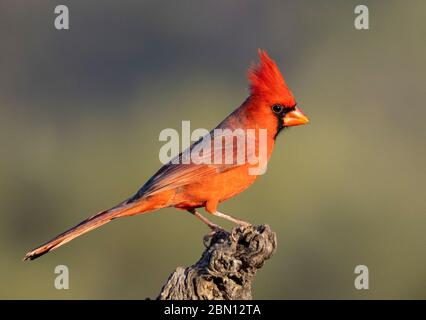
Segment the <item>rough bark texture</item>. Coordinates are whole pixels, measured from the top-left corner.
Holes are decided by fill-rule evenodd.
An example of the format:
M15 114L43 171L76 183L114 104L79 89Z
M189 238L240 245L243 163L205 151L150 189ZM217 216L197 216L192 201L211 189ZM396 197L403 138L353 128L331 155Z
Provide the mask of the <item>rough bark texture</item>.
M219 232L211 239L210 244L203 253L201 259L193 265L187 268L179 267L170 275L157 298L161 300L173 300L204 299L208 300L219 299L252 299L251 287L257 270L263 266L264 262L272 256L276 248L276 236L267 225L256 226L252 225L245 227L235 227L231 233Z

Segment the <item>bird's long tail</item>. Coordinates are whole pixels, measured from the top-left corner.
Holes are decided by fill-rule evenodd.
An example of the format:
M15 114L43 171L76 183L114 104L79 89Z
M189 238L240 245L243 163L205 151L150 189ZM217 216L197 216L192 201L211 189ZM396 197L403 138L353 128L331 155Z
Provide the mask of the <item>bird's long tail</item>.
M108 210L99 213L87 219L70 229L60 234L51 240L29 252L25 256L23 260L33 260L61 246L79 236L101 226L118 217L134 215L138 213L142 213L145 211L140 202L132 203L124 202Z

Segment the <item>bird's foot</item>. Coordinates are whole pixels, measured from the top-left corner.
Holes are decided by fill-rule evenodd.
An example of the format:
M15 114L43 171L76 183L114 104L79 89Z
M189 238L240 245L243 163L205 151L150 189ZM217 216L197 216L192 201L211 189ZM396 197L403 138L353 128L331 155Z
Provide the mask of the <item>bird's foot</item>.
M226 235L228 232L226 230L219 226L215 224L212 223L208 225L211 230L211 232L210 232L203 237L203 243L206 248L208 248L210 245L209 240L210 240L215 236L221 233L225 233Z
M211 232L204 236L203 239L203 243L206 248L210 247L209 246L209 240L213 238L214 236L219 234L222 233L227 233L227 231L218 225L213 223L194 209L187 210L196 217L203 222L210 228Z

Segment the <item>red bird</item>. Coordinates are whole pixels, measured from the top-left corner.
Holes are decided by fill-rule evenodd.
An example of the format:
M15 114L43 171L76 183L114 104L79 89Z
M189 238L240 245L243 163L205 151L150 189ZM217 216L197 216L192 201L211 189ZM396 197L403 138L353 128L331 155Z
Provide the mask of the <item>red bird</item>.
M308 123L308 119L296 105L295 98L287 86L275 62L269 57L265 51L259 50L260 63L249 68L248 76L250 85L250 95L243 103L214 129L222 129L222 137L228 142L217 144L210 139L201 139L192 145L185 151L159 169L140 189L136 194L112 208L101 212L83 221L79 224L26 254L24 260L32 260L68 242L77 237L102 225L116 218L146 213L167 207L172 207L187 210L205 223L215 232L219 227L197 212L197 208L204 207L207 212L245 226L246 222L220 212L216 209L219 203L233 197L248 188L257 178L257 174L250 173L250 169L259 166L261 148L266 149L266 162L270 158L277 134L284 128ZM244 155L243 161L235 161L242 147L234 142L238 137L235 132L248 132L248 129L257 130L263 129L264 135L262 140L260 134L251 138L247 138L247 143L252 142L254 147ZM191 158L190 162L181 161L185 155L199 147L203 150L200 160L223 159L223 153L230 149L233 161L199 161L195 163ZM259 162L248 161L250 156L259 156ZM228 135L232 135L231 139L226 139ZM267 144L262 147L263 141Z

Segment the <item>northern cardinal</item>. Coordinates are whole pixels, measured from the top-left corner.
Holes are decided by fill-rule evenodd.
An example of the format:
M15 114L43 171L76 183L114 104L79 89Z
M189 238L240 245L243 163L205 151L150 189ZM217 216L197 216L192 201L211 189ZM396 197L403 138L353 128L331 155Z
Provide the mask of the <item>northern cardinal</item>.
M187 210L205 223L214 231L220 228L195 210L202 207L211 214L224 218L241 225L246 225L246 222L220 212L216 209L219 203L233 197L248 188L257 178L257 174L250 174L249 170L254 164L246 162L216 163L193 163L185 164L178 161L171 161L160 168L139 190L136 194L110 209L101 212L83 221L79 224L26 254L24 260L32 260L68 242L77 237L102 225L116 218L145 213L167 207L172 207ZM250 94L240 107L235 110L218 125L215 129L244 129L265 129L266 135L266 156L269 161L274 145L276 136L284 128L308 123L308 119L296 105L295 98L287 86L276 64L265 51L259 50L260 63L249 68L248 75L250 87ZM227 146L222 144L218 147L214 144L210 152L205 152L204 157L210 157L218 153L222 153ZM259 152L260 139L257 135L254 139L255 155ZM232 153L237 156L238 146L232 146ZM198 141L189 147L189 151L202 142ZM175 160L183 159L184 150Z

